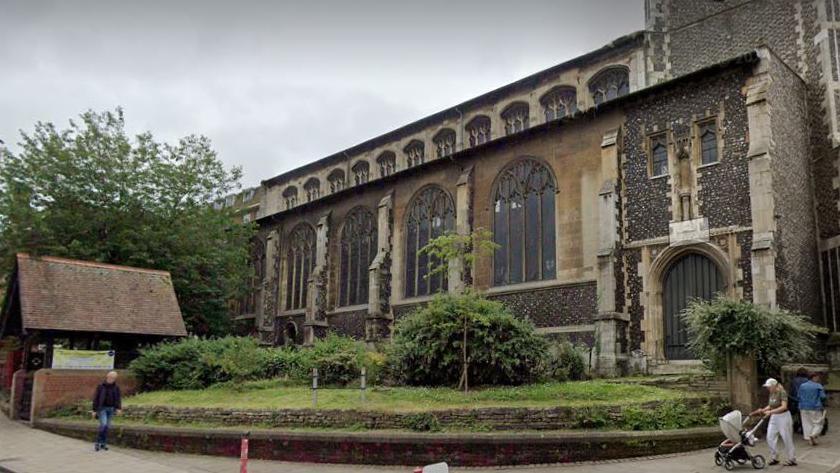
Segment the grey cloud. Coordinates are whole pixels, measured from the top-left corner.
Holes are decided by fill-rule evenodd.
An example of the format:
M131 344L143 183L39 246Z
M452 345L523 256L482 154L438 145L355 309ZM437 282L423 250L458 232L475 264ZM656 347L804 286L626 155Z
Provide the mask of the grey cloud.
M190 132L209 135L226 164L244 166L245 186L339 150L598 47L619 36L643 28L643 0L536 0L521 2L428 0L423 2L358 0L351 2L342 0L297 2L243 1L65 1L0 0L0 137L14 149L19 129L30 129L35 120L52 121L62 125L85 109L101 110L123 105L131 132L150 130L160 139L173 140Z

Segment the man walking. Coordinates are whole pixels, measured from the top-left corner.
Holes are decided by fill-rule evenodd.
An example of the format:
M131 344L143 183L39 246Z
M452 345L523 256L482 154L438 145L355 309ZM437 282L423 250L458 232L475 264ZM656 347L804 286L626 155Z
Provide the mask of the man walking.
M108 450L107 443L108 430L110 426L113 415L121 413L121 394L119 388L116 383L117 374L114 370L106 374L104 382L98 385L93 397L92 410L92 415L99 420L99 426L95 446L95 451L104 450Z
M820 377L819 373L814 372L810 374L810 379L799 387L799 406L801 413L803 433L803 437L812 445L817 445L817 438L821 435L825 416L824 402L826 398L826 394L823 386L819 383Z

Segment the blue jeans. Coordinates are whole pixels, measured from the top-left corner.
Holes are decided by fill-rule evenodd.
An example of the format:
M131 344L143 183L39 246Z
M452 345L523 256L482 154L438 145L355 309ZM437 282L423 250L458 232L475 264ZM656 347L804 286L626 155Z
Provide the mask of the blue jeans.
M115 413L115 408L111 407L104 407L99 409L98 414L99 425L96 442L99 445L107 445L107 436L111 421Z

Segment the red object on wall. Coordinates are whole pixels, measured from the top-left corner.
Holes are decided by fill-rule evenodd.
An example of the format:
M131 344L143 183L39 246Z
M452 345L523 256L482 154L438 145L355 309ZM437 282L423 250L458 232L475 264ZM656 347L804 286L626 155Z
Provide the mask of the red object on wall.
M244 436L241 440L240 466L240 473L247 473L248 453L248 438Z
M2 366L2 371L0 371L0 388L7 391L11 390L14 372L17 370L22 361L23 353L21 349L17 351L9 352L6 355L6 359Z

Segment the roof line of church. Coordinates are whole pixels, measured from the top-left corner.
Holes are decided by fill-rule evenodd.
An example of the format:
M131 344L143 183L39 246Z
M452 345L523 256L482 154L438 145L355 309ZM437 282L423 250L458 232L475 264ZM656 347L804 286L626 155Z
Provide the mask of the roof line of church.
M449 155L445 158L430 160L416 166L385 177L355 186L350 186L314 201L304 203L290 209L286 209L261 217L257 221L264 224L279 220L283 216L296 212L303 211L315 205L320 205L331 200L373 185L381 186L385 183L401 178L407 173L416 172L429 166L437 165L441 162L452 161L477 153L487 148L502 145L511 140L515 140L553 127L561 126L569 122L575 122L586 117L593 118L599 114L622 106L627 103L683 83L693 80L710 72L754 64L760 60L759 49L770 49L766 47L760 47L734 56L726 60L675 78L652 85L606 102L598 106L534 126L512 135L503 136L483 144L474 147L466 148Z
M587 62L592 59L629 45L635 44L644 39L646 31L640 30L618 38L599 49L592 51L502 86L456 105L434 113L340 151L262 181L261 185L270 185L287 178L306 173L312 168L316 168L331 160L344 161L348 155L355 154L368 148L373 149L382 142L413 128L420 129L429 123L434 122L448 115L457 116L459 109L473 105L543 78L578 64Z

